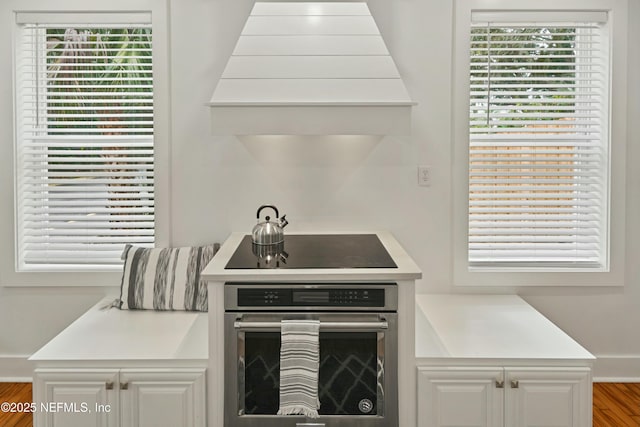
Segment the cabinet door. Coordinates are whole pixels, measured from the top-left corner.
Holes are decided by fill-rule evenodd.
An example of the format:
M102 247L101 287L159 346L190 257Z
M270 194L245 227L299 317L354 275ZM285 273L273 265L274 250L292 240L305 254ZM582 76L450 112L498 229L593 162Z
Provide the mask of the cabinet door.
M506 411L506 425L510 427L577 427L590 426L592 418L592 386L589 368L560 368L556 370L547 368L513 369L505 369L506 379L505 387L507 391L505 399Z
M117 427L118 423L117 383L118 377L118 370L75 370L53 369L36 369L34 373L34 401L37 406L34 416L34 426L39 427Z
M171 369L167 370L138 370L128 369L120 371L120 393L122 417L122 427L204 427L206 423L204 369L190 370Z
M495 368L479 369L453 368L434 368L418 367L418 427L502 427L504 408L503 369Z

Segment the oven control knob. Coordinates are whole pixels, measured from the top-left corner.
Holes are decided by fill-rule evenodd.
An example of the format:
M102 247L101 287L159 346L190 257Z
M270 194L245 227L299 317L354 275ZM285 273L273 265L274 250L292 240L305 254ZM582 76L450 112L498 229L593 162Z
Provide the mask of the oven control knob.
M365 398L365 399L360 400L358 404L358 407L361 412L366 414L372 411L373 407L373 404L371 400Z

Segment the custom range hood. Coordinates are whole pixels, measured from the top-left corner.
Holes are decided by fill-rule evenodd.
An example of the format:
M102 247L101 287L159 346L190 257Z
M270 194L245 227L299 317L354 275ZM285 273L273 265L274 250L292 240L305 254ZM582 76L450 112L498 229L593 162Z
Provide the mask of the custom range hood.
M367 135L408 134L410 130L411 100L395 64L388 51L366 2L256 2L210 101L214 134L257 135L267 134L310 135L343 135L354 134Z

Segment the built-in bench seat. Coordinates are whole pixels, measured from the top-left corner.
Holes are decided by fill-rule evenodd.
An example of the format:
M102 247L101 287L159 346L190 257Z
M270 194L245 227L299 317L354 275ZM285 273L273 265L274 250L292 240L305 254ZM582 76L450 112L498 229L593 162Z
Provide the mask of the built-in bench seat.
M591 371L594 356L520 297L515 295L416 295L416 352L418 383L418 426L423 427L437 427L447 425L535 426L546 427L556 426L583 427L591 425L592 382Z
M197 312L172 311L120 310L116 308L107 308L115 298L111 297L99 302L29 358L39 366L52 366L61 361L66 367L73 363L76 367L85 362L107 362L115 366L122 362L129 364L143 361L161 363L169 361L188 366L207 367L208 352L207 329L207 313Z
M39 410L34 413L34 427L51 427L62 425L69 427L128 426L151 425L161 427L206 427L206 370L208 363L207 313L178 311L167 312L155 311L123 310L108 307L115 298L105 298L80 317L32 356L30 360L35 362L33 399Z

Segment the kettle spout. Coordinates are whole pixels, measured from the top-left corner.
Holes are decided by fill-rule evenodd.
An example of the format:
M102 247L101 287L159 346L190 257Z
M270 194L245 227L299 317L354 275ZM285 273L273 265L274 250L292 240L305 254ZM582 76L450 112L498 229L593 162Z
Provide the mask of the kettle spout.
M281 228L287 227L285 226L289 224L289 223L287 219L286 218L286 214L280 218L280 222L279 224Z

